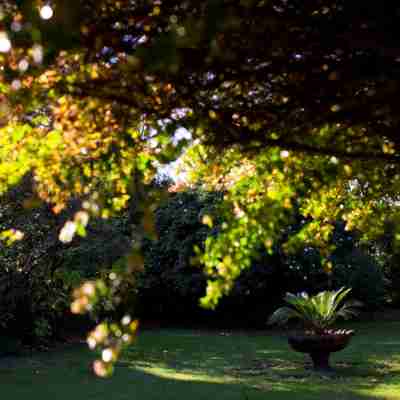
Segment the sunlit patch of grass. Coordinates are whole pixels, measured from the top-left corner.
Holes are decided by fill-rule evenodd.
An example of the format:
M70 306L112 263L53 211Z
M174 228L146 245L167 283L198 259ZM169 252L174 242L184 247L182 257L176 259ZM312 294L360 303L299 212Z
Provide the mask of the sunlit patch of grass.
M172 379L180 381L202 382L217 383L237 383L240 381L238 379L228 375L222 376L213 376L209 374L199 373L196 371L191 371L177 372L177 370L160 367L153 366L149 367L141 367L137 366L136 369L143 372L159 377L167 379Z

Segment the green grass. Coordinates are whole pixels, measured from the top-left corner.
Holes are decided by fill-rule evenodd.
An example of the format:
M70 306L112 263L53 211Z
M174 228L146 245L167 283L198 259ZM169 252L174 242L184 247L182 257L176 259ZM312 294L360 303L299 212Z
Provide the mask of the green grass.
M271 399L282 400L311 400L315 399L334 400L373 399L400 400L400 323L395 322L379 323L361 323L353 325L358 332L348 349L334 355L332 361L337 369L337 375L328 377L319 375L309 369L310 364L303 355L290 351L284 337L280 335L262 335L222 332L205 332L193 330L168 330L146 331L141 333L135 346L130 349L119 362L114 377L106 380L94 377L89 368L93 356L84 346L68 345L46 353L40 353L29 357L7 358L0 359L0 398L6 400L60 400L101 399L120 400L126 399L155 400L214 400L238 399L243 400Z

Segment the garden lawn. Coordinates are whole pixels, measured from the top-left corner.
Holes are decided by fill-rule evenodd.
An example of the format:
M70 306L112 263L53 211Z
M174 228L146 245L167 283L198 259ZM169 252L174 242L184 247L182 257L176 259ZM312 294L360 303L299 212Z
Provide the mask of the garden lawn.
M141 332L135 345L126 352L117 366L114 376L109 379L96 378L88 367L94 355L80 345L66 345L46 353L37 353L31 356L0 359L0 398L6 400L80 400L101 399L120 400L128 399L153 400L225 400L229 399L252 400L262 399L293 400L310 400L317 399L332 400L373 399L400 400L400 322L360 323L352 325L358 331L349 348L333 356L332 361L338 372L334 377L320 376L309 369L310 365L304 356L290 351L283 335L266 335L238 333L226 331L210 332L191 330L154 330Z

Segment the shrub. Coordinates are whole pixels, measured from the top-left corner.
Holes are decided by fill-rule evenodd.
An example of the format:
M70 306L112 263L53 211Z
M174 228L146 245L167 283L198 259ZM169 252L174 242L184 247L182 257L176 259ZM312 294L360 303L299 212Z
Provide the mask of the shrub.
M336 291L323 291L311 296L304 292L296 294L287 293L284 299L286 306L278 308L269 318L268 323L271 324L286 325L292 319L297 319L301 321L306 329L315 334L323 334L329 332L329 328L334 325L338 318L348 319L352 318L358 314L358 309L362 304L357 301L344 301L352 289L342 287Z
M164 204L159 207L156 213L156 226L159 240L146 242L144 248L146 264L145 271L142 275L138 285L139 294L140 314L147 318L183 319L189 315L198 314L202 312L198 307L199 298L204 294L206 279L201 269L192 265L191 260L194 255L193 251L195 244L200 246L211 232L209 228L201 223L202 216L210 212L222 195L214 193L204 193L191 191L173 194Z
M337 287L345 286L353 288L351 296L363 302L365 308L372 311L380 308L384 305L386 296L385 287L385 281L383 271L371 257L357 249L353 249L353 251L345 256L341 261L334 266L333 278L334 286Z
M0 257L0 334L30 342L34 341L38 337L45 338L50 336L54 333L53 328L61 310L68 306L68 293L64 288L63 281L56 276L56 272L60 265L58 254L62 246L58 239L58 231L61 221L55 218L49 206L43 204L33 207L28 205L32 201L32 181L27 177L23 182L1 199L0 208L0 231L12 226L24 232L24 239L9 246L1 244Z
M93 220L88 227L88 238L76 238L69 244L60 243L58 236L62 226L76 211L80 204L73 202L62 214L54 215L49 205L41 203L33 198L32 181L28 176L21 183L0 200L0 231L13 227L24 232L24 238L10 246L0 245L0 335L27 343L33 343L51 338L61 333L58 328L65 325L60 323L69 312L71 292L82 280L95 276L101 268L108 268L129 249L130 243L128 234L127 219L122 216L109 221Z

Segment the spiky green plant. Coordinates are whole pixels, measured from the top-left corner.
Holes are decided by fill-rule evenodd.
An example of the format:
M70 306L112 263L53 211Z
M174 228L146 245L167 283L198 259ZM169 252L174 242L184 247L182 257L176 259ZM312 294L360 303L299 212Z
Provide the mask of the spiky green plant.
M315 333L320 334L325 333L329 327L333 325L338 318L349 319L358 314L358 309L362 304L355 300L343 302L346 296L350 293L351 289L343 287L336 291L324 291L310 297L306 292L295 295L288 292L283 300L290 306L281 307L272 314L268 321L269 324L285 325L291 319L299 319L304 323L305 327Z

